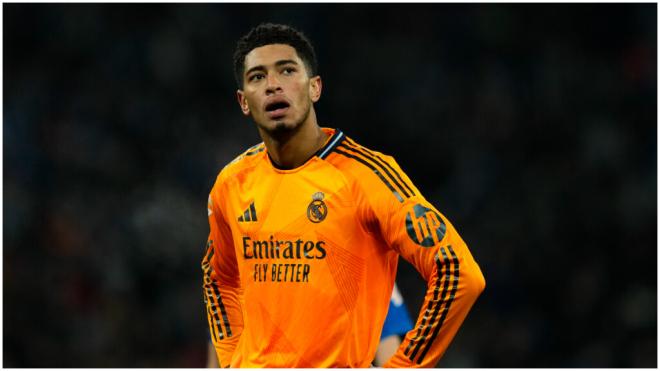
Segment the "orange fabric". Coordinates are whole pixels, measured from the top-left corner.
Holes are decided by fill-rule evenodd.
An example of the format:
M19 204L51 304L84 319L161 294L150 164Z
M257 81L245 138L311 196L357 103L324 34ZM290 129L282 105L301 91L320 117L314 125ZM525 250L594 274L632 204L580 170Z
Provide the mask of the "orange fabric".
M272 165L263 144L253 147L226 166L220 173L209 197L210 234L202 266L204 273L204 294L212 340L222 367L369 367L375 353L393 287L399 255L413 264L428 283L426 296L415 328L408 333L399 350L385 366L433 367L443 354L474 302L485 286L484 278L464 242L447 219L428 203L391 157L364 148L337 130L323 128L332 136L321 150L301 167L291 170L279 170Z

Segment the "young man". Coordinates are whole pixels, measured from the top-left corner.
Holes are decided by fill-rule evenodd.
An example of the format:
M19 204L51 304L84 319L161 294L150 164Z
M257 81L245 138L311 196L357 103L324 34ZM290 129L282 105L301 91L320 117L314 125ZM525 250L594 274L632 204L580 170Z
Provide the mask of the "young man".
M392 158L359 145L338 129L320 128L313 105L320 99L322 87L312 46L302 34L288 26L264 24L255 28L239 40L234 57L238 102L243 113L252 118L263 141L240 155L220 172L208 200L210 233L202 266L204 273L204 293L211 335L221 367L368 367L375 354L393 286L399 255L415 266L427 283L426 295L414 329L408 332L396 352L385 365L395 367L433 367L441 357L485 285L483 276L467 247L450 222L428 202Z

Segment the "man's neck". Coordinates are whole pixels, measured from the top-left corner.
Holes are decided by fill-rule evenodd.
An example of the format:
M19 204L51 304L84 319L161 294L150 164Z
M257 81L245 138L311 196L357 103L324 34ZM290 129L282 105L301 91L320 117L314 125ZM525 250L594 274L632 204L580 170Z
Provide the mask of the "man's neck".
M276 166L283 169L293 169L302 165L316 153L326 143L328 136L318 125L316 122L305 122L296 130L277 137L271 135L263 130L259 130L268 152L271 159Z

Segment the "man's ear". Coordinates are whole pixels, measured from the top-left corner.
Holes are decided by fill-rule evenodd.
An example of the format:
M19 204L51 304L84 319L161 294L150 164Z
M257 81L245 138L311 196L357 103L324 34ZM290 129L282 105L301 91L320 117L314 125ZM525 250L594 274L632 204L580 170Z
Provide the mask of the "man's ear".
M242 90L238 89L240 90L237 90L237 99L242 112L245 116L249 116L250 114L250 110L248 102Z
M322 81L320 76L315 76L310 78L309 88L310 90L310 95L312 102L316 103L320 98L321 97L322 85Z

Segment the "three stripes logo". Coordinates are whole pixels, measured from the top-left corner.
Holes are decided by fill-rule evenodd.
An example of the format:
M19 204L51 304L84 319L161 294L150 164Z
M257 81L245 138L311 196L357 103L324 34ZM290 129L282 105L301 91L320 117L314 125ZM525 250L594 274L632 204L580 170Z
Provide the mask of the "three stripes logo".
M426 247L431 247L442 240L446 231L446 225L438 214L438 213L433 210L419 204L417 204L407 213L405 221L407 232L412 241L421 246Z
M257 220L257 215L255 207L254 200L239 218L238 216L238 222L256 222Z

